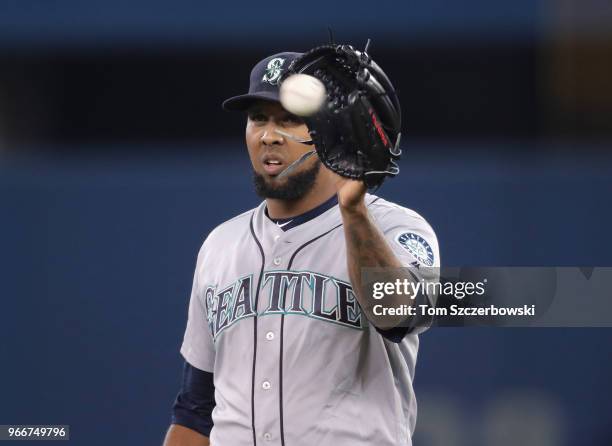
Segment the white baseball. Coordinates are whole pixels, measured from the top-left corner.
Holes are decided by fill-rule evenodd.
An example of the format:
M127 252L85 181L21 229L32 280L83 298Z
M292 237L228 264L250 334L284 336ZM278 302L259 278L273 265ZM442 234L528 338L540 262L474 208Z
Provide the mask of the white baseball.
M318 79L312 76L305 74L295 74L284 80L280 86L279 96L282 106L289 112L299 116L308 116L314 114L324 104L326 97L326 90L324 84Z

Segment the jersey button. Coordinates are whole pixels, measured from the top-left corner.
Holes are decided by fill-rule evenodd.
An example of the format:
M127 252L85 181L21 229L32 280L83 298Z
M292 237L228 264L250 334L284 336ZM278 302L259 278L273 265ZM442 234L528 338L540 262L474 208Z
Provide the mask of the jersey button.
M276 257L275 259L274 257L273 264L277 266L281 264L281 259L282 261L281 257Z
M274 337L275 337L273 332L269 332L267 333L266 334L266 339L269 340L269 341L274 339Z
M270 382L266 381L265 380L262 384L262 388L265 390L269 390L271 387L271 386Z
M280 236L281 235L277 235L275 236L274 237L274 241L277 242L279 240Z
M265 433L263 436L266 441L270 441L272 439L272 435L269 433Z

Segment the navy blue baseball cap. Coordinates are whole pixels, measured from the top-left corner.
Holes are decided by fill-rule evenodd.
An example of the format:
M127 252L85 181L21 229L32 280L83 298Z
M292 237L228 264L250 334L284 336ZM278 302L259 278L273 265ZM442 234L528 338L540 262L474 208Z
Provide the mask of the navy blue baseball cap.
M232 97L222 102L222 109L229 111L245 111L255 100L279 101L279 93L278 82L281 76L293 61L302 55L302 53L288 52L283 52L268 57L258 62L251 71L249 90L247 94Z

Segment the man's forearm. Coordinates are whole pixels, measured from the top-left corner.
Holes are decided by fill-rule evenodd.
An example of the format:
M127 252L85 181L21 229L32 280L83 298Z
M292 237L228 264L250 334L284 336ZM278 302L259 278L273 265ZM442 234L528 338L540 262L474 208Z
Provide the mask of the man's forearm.
M164 441L163 446L210 446L209 438L191 429L180 425L172 424L167 433Z
M373 308L382 302L374 299L367 285L362 283L362 268L399 268L403 266L394 254L380 230L376 226L369 215L365 203L349 208L341 208L346 242L349 277L358 301L367 318L376 326L382 329L395 327L405 320L405 316L376 316L373 312ZM403 296L387 296L382 303L386 306L398 306L402 304L409 305L414 304L414 299ZM388 280L393 281L399 278L395 270ZM414 278L407 272L403 278L413 282Z

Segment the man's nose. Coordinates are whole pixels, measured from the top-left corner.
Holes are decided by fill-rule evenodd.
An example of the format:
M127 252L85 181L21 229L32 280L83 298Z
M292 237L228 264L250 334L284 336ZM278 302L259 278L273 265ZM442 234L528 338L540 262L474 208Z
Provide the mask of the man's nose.
M283 136L275 131L276 127L276 123L270 122L266 127L261 137L261 142L265 145L283 144L284 142Z

